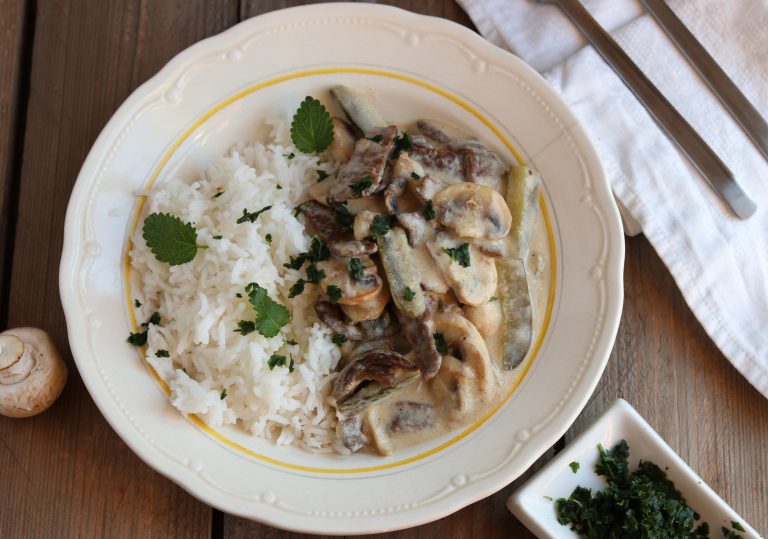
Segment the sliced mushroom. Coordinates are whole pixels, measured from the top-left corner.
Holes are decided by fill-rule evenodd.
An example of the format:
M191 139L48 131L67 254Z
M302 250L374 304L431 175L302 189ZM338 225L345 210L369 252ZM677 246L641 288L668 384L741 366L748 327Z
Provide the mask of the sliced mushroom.
M336 429L336 434L346 448L353 452L356 451L369 444L370 440L369 436L363 432L363 421L361 415L353 415L346 417L340 417Z
M326 277L322 280L322 285L325 289L332 285L341 289L342 294L337 303L348 305L357 305L367 302L379 293L383 285L383 281L379 275L377 267L369 256L361 255L358 259L363 269L363 277L356 280L349 271L349 261L334 258L317 263L317 268L326 272Z
M427 221L421 213L411 212L406 213L402 213L398 215L398 221L407 233L410 245L415 248L422 247L428 239L434 235L435 226L432 221Z
M353 226L354 237L359 240L371 237L371 233L370 228L374 218L380 213L366 210L356 214Z
M509 249L505 239L494 240L480 239L474 239L472 243L476 247L484 254L492 258L503 258L509 256Z
M348 259L348 258L374 254L377 250L376 244L370 241L348 240L350 241L345 241L335 242L329 245L329 249L332 255L338 258Z
M347 317L353 322L359 322L363 321L376 320L380 318L385 309L390 297L387 286L383 286L377 294L367 301L354 305L341 305L342 310Z
M432 258L440 269L447 283L455 293L458 300L462 303L475 306L488 302L495 294L497 283L497 271L493 261L473 245L458 238L447 232L440 232L427 245ZM456 249L466 249L469 254L469 265L465 267L458 261L453 259L448 253Z
M333 98L337 101L349 118L362 132L367 133L375 128L385 127L387 124L376 108L370 95L359 90L342 85L339 85L332 88L330 92Z
M488 337L496 334L501 326L503 318L500 302L498 298L494 298L489 302L475 306L465 305L463 311L466 317L477 329L480 334L484 337Z
M493 364L484 340L482 336L471 322L455 310L449 310L436 314L433 320L434 331L442 334L447 344L451 355L460 359L463 363L471 368L474 375L473 383L477 393L481 396L489 395L492 391L494 378L492 370Z
M397 308L407 316L413 318L420 316L425 311L425 298L421 286L421 280L416 267L413 252L408 242L405 232L399 227L392 227L387 234L378 237L377 241L381 255L381 261L390 289L391 294Z
M486 186L477 184L465 182L447 187L436 194L433 199L434 208L437 220L443 225L451 229L458 235L465 238L477 238L496 239L503 238L509 232L512 221L512 216L505 200L498 192Z
M18 328L0 333L0 415L19 418L32 416L40 413L50 407L60 394L65 384L67 376L67 369L53 342L46 332L33 328Z
M342 370L335 381L331 396L337 407L338 411L346 416L358 413L374 402L379 401L394 391L414 381L418 375L418 368L402 355L393 351L373 350L365 353L356 358Z
M343 119L333 117L332 121L333 125L333 139L329 148L330 155L339 163L346 163L349 159L354 151L356 139L350 127Z
M474 406L475 402L474 374L470 367L452 355L447 355L443 357L441 369L429 385L430 390L438 402L452 403L449 413L449 418L453 420L461 420L466 418Z
M426 291L442 295L448 293L449 287L441 271L435 264L433 259L428 251L424 248L420 248L413 251L414 264L420 279L422 288Z
M360 139L356 142L354 152L350 158L339 170L335 178L327 180L332 182L328 200L333 203L367 196L377 192L382 181L386 164L394 146L394 137L397 131L395 125L383 128L375 129L366 133L366 138Z

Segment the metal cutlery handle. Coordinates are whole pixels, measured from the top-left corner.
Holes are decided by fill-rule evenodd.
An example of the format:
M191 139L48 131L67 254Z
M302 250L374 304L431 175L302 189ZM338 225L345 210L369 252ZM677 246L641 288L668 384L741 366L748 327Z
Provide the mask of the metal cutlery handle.
M601 26L592 17L578 0L544 0L543 2L557 5L568 15L602 57L609 64L648 111L662 129L667 133L725 202L739 218L746 219L756 211L756 204L738 183L729 169L706 143Z
M734 118L762 153L768 160L768 124L759 112L749 101L729 77L671 9L664 0L641 0L650 13L657 21L700 75L704 81L731 113Z

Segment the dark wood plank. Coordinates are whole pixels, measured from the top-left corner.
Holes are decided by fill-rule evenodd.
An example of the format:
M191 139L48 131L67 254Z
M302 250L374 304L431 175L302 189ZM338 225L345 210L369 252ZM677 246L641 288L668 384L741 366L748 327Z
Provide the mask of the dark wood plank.
M625 305L617 341L603 377L590 401L567 435L568 440L584 429L619 396L630 402L661 436L720 496L761 533L768 532L768 454L765 449L768 438L768 401L746 381L713 344L688 307L668 271L645 238L627 239L627 254L625 270Z
M97 410L78 375L70 356L63 313L58 300L58 269L66 205L72 187L87 152L107 120L129 93L182 49L237 22L238 0L213 0L209 2L170 2L78 0L48 0L37 3L29 103L22 169L9 310L9 327L31 325L48 330L70 366L70 378L60 400L41 416L24 420L0 419L0 537L209 537L212 510L142 463L115 434ZM3 17L9 2L2 1Z
M16 153L19 146L16 135L18 123L22 117L23 102L20 94L22 65L24 60L23 43L25 32L25 23L26 4L25 0L9 0L3 2L0 12L0 306L5 306L7 300L5 287L9 256L8 251L13 230L11 225L12 193L16 177L14 168ZM0 307L0 322L3 318L5 309Z

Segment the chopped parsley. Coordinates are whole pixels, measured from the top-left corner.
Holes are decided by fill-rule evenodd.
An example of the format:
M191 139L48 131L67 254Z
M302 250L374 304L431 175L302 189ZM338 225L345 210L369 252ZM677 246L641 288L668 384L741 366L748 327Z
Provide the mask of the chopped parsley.
M137 298L136 300L135 298L134 303L135 308L139 308L143 305L142 304Z
M271 244L273 239L272 234L269 234L269 233L265 235L265 241L269 244Z
M290 361L288 367L289 373L292 373L294 370L294 365L295 365L293 356L291 354L290 359Z
M290 287L288 297L290 299L295 297L299 295L304 292L306 282L304 279L300 279Z
M249 301L256 312L255 329L262 335L269 338L276 336L282 327L286 325L290 319L290 314L287 308L271 299L265 289L256 283L250 283L244 288L249 297Z
M397 158L401 152L409 150L413 147L413 143L412 136L405 130L402 134L394 137L394 147L392 155L393 158Z
M284 157L289 160L293 159L295 157L295 153L293 152L291 152L287 154L283 154Z
M334 285L329 285L326 290L329 298L329 303L336 304L342 295L342 290L338 286Z
M606 450L598 444L599 458L594 471L607 479L607 488L593 494L590 489L578 486L567 499L561 497L555 501L558 514L558 522L564 525L571 524L571 530L589 538L610 539L616 537L635 539L650 537L691 539L710 536L708 523L702 523L694 528L699 516L687 503L663 470L653 463L641 460L636 470L629 472L629 447L624 439L611 450Z
M330 259L330 252L326 244L317 236L313 236L311 242L310 249L308 253L309 260L312 262L317 262L324 261Z
M429 221L433 220L435 217L435 212L432 199L429 199L426 204L425 208L423 211L423 215L426 220Z
M329 177L329 175L326 171L321 169L317 169L316 171L318 176L317 183L321 182Z
M259 215L271 209L271 205L266 206L259 210L254 212L248 212L247 209L243 209L243 215L235 223L240 224L247 222L253 223L258 219Z
M334 333L331 340L334 344L339 345L340 345L347 341L347 339L345 335L337 333Z
M333 139L333 124L330 115L320 101L311 97L307 96L301 104L292 119L290 131L292 140L297 149L306 153L316 153L321 152L329 146Z
M143 346L146 344L148 335L148 328L150 324L158 326L161 320L161 316L158 312L154 312L148 320L140 325L145 330L137 333L130 332L126 342L135 346Z
M392 217L390 214L376 214L372 220L370 228L371 236L375 241L379 237L386 235L390 229L390 225Z
M213 238L212 239L216 240L220 240L224 237L221 235L215 235L211 237Z
M326 278L327 275L325 271L317 268L317 266L313 263L308 266L306 271L307 275L307 282L314 284L319 284L322 279Z
M404 291L403 296L406 301L411 301L415 298L415 293L411 288L407 287L406 287Z
M355 215L348 209L346 201L341 204L333 208L335 216L335 224L339 227L345 229L349 229L354 225Z
M281 366L282 367L286 366L287 358L283 355L272 354L268 361L268 366L271 371L277 366Z
M448 346L443 333L439 332L433 333L433 338L438 352L443 355L448 353Z
M349 260L348 268L354 281L361 281L365 275L363 266L359 258L354 257Z
M450 256L452 260L459 263L463 267L469 267L471 263L469 249L469 243L462 243L459 247L455 248L442 248L443 251Z
M574 461L568 464L574 474L576 474L580 467L580 463Z
M415 172L412 172L411 174L411 178L416 181L418 181L422 179L422 176L421 176Z
M738 531L745 532L747 532L746 531L742 525L739 522L735 521L731 521L732 528Z
M234 295L238 298L242 298L242 294L238 292L239 293L237 293Z
M371 137L365 137L369 140L374 142L379 143L383 140L383 135L379 134L378 134Z
M293 346L298 345L298 342L292 339L286 341L286 344Z
M144 221L142 233L147 245L158 261L167 263L172 266L183 264L193 260L198 249L206 247L197 244L197 232L193 224L183 222L179 217L166 213L151 213Z
M276 186L275 186L277 190L282 190L283 188L281 184L276 184Z
M372 177L369 175L367 175L359 182L350 185L351 189L357 193L360 194L367 189L372 186Z
M220 396L220 400L224 400L227 396L227 393L226 388L224 388L221 393Z
M156 351L155 355L157 356L155 357L162 357L167 358L171 356L167 350L162 349L157 351Z
M255 331L256 327L255 322L246 320L240 320L238 323L238 328L234 330L242 335L246 335L251 333Z
M308 259L307 253L301 253L295 257L292 255L289 256L289 262L283 264L284 267L290 269L299 270Z
M214 194L212 198L217 198L224 194L224 193L223 189L222 191L219 191L215 194Z

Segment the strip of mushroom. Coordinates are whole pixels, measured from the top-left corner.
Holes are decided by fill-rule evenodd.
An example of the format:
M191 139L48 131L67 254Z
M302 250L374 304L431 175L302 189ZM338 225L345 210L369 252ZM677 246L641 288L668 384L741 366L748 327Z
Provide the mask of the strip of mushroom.
M333 159L338 163L346 163L349 159L354 151L356 139L350 126L343 120L339 118L332 118L333 132L333 138L329 147L329 151Z

